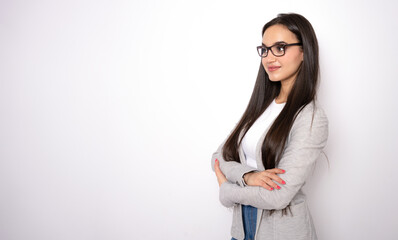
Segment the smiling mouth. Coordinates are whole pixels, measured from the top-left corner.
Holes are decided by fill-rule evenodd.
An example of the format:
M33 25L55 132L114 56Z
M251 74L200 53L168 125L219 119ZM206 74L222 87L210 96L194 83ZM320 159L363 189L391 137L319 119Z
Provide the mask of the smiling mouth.
M270 71L270 72L278 70L280 67L281 66L270 66L269 68L268 66L268 71Z

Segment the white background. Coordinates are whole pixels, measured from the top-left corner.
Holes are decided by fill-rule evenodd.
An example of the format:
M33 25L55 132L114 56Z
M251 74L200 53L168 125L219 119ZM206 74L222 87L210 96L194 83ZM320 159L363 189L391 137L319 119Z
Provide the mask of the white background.
M396 103L398 66L397 2L391 1L214 1L154 1L11 1L1 0L0 5L0 240L137 239L229 239L232 212L219 203L216 179L210 167L210 157L239 119L249 100L260 62L255 49L261 42L261 27L281 12L297 12L309 19L317 34L320 46L322 76L319 99L330 119L330 135L326 152L330 165L329 169L325 159L320 159L310 196L311 208L320 239L395 239L398 234L397 224L398 108Z

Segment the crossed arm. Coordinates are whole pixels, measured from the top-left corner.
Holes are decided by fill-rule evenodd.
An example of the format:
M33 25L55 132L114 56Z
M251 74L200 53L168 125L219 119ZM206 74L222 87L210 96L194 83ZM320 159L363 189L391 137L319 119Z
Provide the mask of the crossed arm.
M219 168L216 172L220 186L220 200L223 205L227 207L231 207L236 203L248 205L263 209L282 209L286 207L304 184L322 150L326 144L328 135L328 121L326 116L322 109L316 109L314 115L311 107L307 106L297 117L292 127L286 147L278 167L286 171L281 178L287 182L278 190L269 191L261 184L250 182L250 175L254 175L255 169L236 162L227 162L222 157L222 144L212 157L212 167L215 168L215 160L217 159L219 163ZM243 183L242 176L248 176L247 186ZM265 174L263 170L261 173ZM276 181L279 180L272 178ZM254 178L258 180L258 177Z

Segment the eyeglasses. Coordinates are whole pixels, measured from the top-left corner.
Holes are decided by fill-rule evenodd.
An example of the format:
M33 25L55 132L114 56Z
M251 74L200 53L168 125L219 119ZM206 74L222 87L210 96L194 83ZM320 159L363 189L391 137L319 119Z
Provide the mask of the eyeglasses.
M268 51L270 50L274 56L279 57L284 56L286 51L286 48L289 46L293 46L297 45L302 46L302 43L294 43L290 44L284 43L277 43L269 47L263 46L258 46L257 49L259 56L263 58L268 56Z

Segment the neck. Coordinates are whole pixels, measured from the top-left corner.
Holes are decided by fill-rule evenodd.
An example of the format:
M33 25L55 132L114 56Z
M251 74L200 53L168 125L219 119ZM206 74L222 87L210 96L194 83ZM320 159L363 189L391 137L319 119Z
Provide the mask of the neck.
M286 102L292 87L294 83L294 81L282 81L281 84L281 89L279 94L276 99L275 98L276 103L282 103Z

